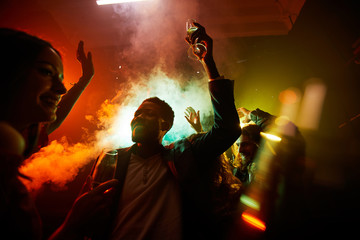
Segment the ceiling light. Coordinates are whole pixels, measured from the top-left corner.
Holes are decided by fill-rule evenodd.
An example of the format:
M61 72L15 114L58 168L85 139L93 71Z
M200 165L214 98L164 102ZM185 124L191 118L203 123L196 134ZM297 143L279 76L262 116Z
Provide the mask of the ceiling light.
M96 1L98 5L105 5L114 4L125 3L134 2L145 1L149 1L147 0L98 0Z

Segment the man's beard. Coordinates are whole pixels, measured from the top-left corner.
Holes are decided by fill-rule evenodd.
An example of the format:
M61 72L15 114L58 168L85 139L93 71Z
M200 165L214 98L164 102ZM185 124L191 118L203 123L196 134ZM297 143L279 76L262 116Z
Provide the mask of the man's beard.
M148 142L153 141L156 139L157 139L158 134L156 130L154 129L149 130L151 131L147 131L150 129L143 127L145 126L138 126L133 130L132 135L132 141L136 143L144 143Z

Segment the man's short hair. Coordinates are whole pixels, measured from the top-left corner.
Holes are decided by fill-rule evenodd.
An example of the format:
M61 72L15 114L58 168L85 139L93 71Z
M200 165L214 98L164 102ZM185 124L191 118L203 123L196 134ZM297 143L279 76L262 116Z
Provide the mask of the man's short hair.
M170 128L169 129L172 127L174 119L174 112L168 103L167 103L163 100L162 100L157 97L152 97L144 100L143 103L146 102L151 102L157 104L160 108L160 113L162 118L170 124Z

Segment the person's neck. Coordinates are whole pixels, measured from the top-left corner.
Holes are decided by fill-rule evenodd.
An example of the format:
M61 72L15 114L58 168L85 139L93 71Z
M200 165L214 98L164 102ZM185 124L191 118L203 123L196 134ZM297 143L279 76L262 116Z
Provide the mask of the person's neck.
M143 158L148 158L162 151L163 146L159 143L153 142L155 143L137 143L135 150L135 154Z

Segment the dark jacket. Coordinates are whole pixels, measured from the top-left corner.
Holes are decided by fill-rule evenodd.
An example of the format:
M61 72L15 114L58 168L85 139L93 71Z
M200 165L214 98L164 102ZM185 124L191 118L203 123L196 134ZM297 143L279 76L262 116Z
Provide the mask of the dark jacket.
M209 82L209 87L214 113L214 124L210 131L198 137L194 141L190 141L186 138L177 141L168 146L164 147L162 154L164 160L168 163L169 169L178 180L180 185L180 190L182 194L183 212L184 239L198 238L193 231L201 228L202 222L195 222L196 220L203 221L207 221L202 216L201 220L199 214L193 213L197 209L191 202L196 196L189 197L194 193L202 189L197 189L198 184L192 184L196 182L195 178L203 175L202 172L206 172L207 166L212 166L211 161L224 152L234 143L241 133L238 114L234 103L233 88L233 81L224 79ZM123 149L118 149L119 154L115 177L120 180L120 184L124 182L131 153L135 145L131 147ZM121 185L118 197L120 197L122 187ZM191 210L189 210L189 205L193 205ZM206 232L212 229L205 229Z

